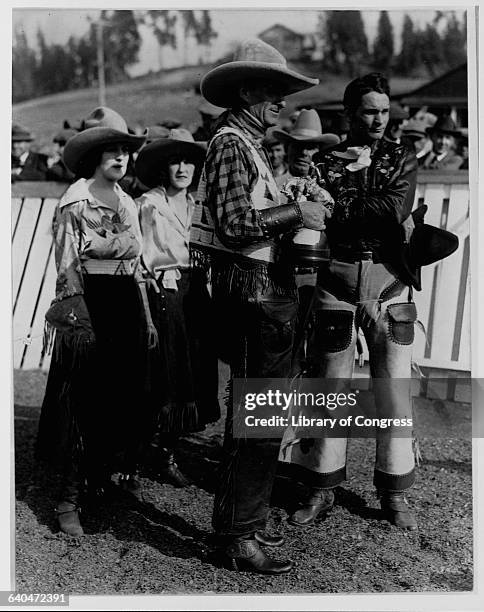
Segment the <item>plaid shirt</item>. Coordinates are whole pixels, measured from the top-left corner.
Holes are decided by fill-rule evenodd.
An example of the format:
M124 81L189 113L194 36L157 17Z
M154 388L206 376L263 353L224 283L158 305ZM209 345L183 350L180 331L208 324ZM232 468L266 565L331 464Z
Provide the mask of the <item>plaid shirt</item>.
M213 217L220 240L228 247L241 247L265 240L259 220L259 216L252 203L251 193L258 178L258 172L249 150L243 141L234 134L224 134L216 138L216 146L210 147L205 163L206 191L206 200ZM258 151L272 173L271 165L259 141L265 136L262 126L245 111L231 112L225 113L218 127L226 125L240 129Z

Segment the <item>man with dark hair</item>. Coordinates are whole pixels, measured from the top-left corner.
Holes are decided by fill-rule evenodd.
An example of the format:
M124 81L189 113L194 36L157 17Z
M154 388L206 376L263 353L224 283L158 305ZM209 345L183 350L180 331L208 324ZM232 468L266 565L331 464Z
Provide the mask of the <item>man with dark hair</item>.
M217 131L209 144L199 196L206 204L216 232L213 243L208 239L209 227L205 223L203 244L211 250L213 298L218 308L226 356L231 368L231 378L286 378L290 371L297 303L297 294L293 273L275 262L276 240L280 235L302 227L322 229L327 211L316 196L303 209L294 203L281 205L267 156L261 142L267 129L277 124L279 112L285 105L284 96L317 85L318 80L307 77L288 68L285 60L276 49L259 40L247 40L240 44L232 61L213 68L201 81L201 93L212 104L228 109L220 118ZM292 562L272 560L259 546L281 545L283 539L266 536L264 532L279 449L279 440L249 438L241 439L233 437L232 406L229 399L223 459L219 485L214 504L213 524L232 568L279 575L291 570Z
M390 108L388 81L381 74L373 73L351 81L344 94L344 105L350 124L348 139L315 159L334 202L332 217L325 223L331 258L329 264L320 267L310 316L312 332L308 341L307 357L309 377L352 379L358 330L363 330L368 347L378 415L404 419L412 418L410 397L411 353L416 315L410 283L397 269L399 250L403 249L403 222L409 217L414 201L417 165L414 152L403 145L384 139ZM303 527L313 524L316 518L333 507L333 489L346 479L346 438L301 440L288 446L284 458L311 489L308 499L290 518L291 523ZM387 430L378 430L374 479L382 507L390 521L403 528L413 530L418 526L403 494L414 482L414 457L411 437L397 437ZM405 379L402 385L388 379ZM377 379L388 381L380 386Z

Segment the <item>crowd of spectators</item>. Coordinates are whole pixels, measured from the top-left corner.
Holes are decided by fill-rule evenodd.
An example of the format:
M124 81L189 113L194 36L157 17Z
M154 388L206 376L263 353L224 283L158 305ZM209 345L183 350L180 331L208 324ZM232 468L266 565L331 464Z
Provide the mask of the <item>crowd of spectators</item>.
M410 116L408 111L398 104L391 102L390 117L385 137L390 140L415 148L420 170L453 170L468 169L468 128L457 128L452 116L445 114L439 117L422 109ZM65 165L62 158L63 149L68 139L80 130L82 126L73 127L68 121L64 121L63 127L53 137L52 154L48 155L35 151L35 137L27 128L17 124L12 125L11 167L11 181L53 181L70 184L76 179ZM201 123L193 133L194 140L207 143L223 110L203 100L199 107ZM269 134L264 143L269 152L275 175L284 175L287 168L287 152L284 144ZM140 133L144 130L148 143L158 138L168 137L170 130L183 127L182 122L175 118L166 118L155 125L144 127L138 127L131 133ZM343 114L325 117L323 111L319 113L323 126L332 126L326 132L336 134L341 141L345 140L349 126ZM123 188L135 197L143 192L144 188L135 177L131 167L122 183ZM295 110L284 118L281 128L289 132L293 129L301 110Z

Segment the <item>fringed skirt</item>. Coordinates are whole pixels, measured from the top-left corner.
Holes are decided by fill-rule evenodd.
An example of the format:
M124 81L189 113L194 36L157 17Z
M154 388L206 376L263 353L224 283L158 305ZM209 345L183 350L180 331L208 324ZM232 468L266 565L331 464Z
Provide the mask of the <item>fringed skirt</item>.
M38 458L45 460L61 470L72 470L72 464L76 465L88 479L103 473L118 471L132 472L136 469L142 448L149 437L152 423L147 402L149 382L147 378L147 342L145 318L138 285L132 276L91 275L84 277L85 292L84 297L95 335L95 345L84 355L75 355L72 347L66 346L62 340L56 338L40 419L36 450Z
M159 431L163 433L180 434L202 430L206 424L217 421L220 417L220 409L218 399L218 362L214 339L216 334L215 323L210 296L207 289L205 272L198 268L181 271L181 279L177 281L177 290L164 288L161 276L158 282L159 294L152 288L148 292L153 321L159 335L159 347L150 352L151 406L157 416Z

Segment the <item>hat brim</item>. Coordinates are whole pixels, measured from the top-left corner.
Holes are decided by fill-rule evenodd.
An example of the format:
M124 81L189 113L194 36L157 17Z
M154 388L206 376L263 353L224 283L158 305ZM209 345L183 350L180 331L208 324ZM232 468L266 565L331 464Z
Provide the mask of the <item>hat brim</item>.
M12 142L31 142L35 139L33 137L27 134L23 136L21 135L12 136L11 141Z
M334 134L322 134L321 136L311 137L310 138L302 136L294 135L293 133L289 133L282 130L275 129L272 134L282 142L288 144L292 142L301 144L306 143L311 143L326 146L332 146L340 143L340 138Z
M239 100L237 85L248 79L260 79L267 82L272 82L281 86L284 96L309 88L319 83L319 79L305 76L282 65L267 62L245 61L235 61L223 64L212 69L202 78L200 86L202 95L211 103L222 108L232 108Z
M192 185L195 181L195 178L204 161L206 153L206 144L195 142L188 142L172 139L166 139L160 138L148 144L142 148L135 162L135 174L143 184L150 188L159 187L161 180L161 171L171 156L181 153L187 155L188 159L194 163L196 168Z
M94 127L83 130L71 137L66 143L63 154L63 158L66 165L72 172L76 173L83 158L93 150L112 144L123 144L129 147L130 151L133 152L139 149L145 141L145 136L139 136L133 135L110 128L104 127Z
M408 137L419 139L423 138L427 136L427 132L424 131L420 132L415 130L411 130L405 131L405 129L403 132L403 136Z
M461 136L460 132L456 130L444 129L437 128L433 127L429 127L426 132L430 135L437 133L439 133L449 135L456 137L457 137Z

